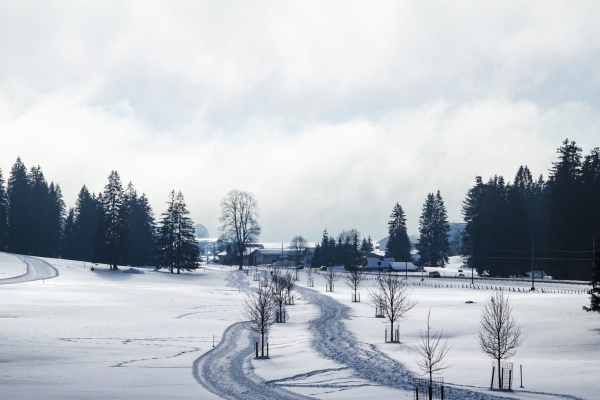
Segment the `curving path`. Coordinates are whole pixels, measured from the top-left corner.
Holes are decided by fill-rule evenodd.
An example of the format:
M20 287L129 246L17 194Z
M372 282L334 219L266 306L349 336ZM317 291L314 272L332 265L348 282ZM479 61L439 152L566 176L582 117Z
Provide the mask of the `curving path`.
M59 274L58 270L47 262L35 257L4 253L19 259L25 263L27 267L27 272L22 275L10 278L0 279L0 284L9 284L26 282L45 279L50 279L58 276Z
M318 353L327 358L351 368L355 376L366 380L378 385L408 391L414 390L413 383L414 374L397 361L389 357L374 346L362 343L357 340L353 333L349 331L343 321L349 318L350 308L341 304L330 297L319 293L315 290L298 287L297 290L302 293L303 298L320 307L321 311L321 316L309 322L309 327L313 335L312 345ZM469 390L446 386L445 394L447 399L468 400L505 400L510 398L494 396Z
M310 398L293 393L274 384L266 382L253 373L250 359L254 351L254 338L245 328L242 322L238 322L227 328L217 346L196 360L193 365L193 375L197 382L213 393L225 399L243 399L256 400L260 399L271 400L304 400ZM249 284L241 272L230 272L228 278L228 286L238 287L245 292L249 291Z

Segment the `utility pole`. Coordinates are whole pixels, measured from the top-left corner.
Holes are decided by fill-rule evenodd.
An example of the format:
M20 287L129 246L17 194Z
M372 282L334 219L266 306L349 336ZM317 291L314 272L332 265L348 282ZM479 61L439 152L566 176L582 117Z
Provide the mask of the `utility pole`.
M534 240L532 236L531 245L531 255L532 271L531 269L532 284L531 291L535 291L534 282L534 249L533 251Z

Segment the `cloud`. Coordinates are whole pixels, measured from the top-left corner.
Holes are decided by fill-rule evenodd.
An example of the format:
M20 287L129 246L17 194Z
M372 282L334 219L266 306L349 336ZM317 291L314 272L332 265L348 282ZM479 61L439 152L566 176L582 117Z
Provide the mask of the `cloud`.
M45 3L33 9L26 3L4 3L0 7L0 164L6 176L15 157L22 156L27 166L40 164L48 178L61 183L68 204L73 204L77 191L85 183L97 193L113 168L149 197L158 215L171 188L183 191L194 219L216 233L220 199L233 187L255 192L262 211L263 240L288 240L297 233L316 241L325 226L333 233L353 227L378 239L386 234L386 224L393 205L399 201L407 213L409 230L416 233L421 206L427 193L440 189L452 220L460 220L461 202L475 175L503 174L510 181L519 165L527 163L535 174L546 174L560 141L569 136L587 150L594 146L599 124L598 94L598 3L536 2L450 4L446 2L306 2L302 3L184 2L131 2Z

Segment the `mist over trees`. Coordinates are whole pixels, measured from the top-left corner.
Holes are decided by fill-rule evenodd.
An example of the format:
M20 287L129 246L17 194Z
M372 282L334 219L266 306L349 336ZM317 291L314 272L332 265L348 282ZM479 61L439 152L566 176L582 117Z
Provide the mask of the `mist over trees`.
M586 156L582 156L582 149L573 141L566 139L557 150L558 160L552 164L547 181L541 175L535 180L527 166L519 167L513 182L506 182L502 176L494 176L486 182L478 176L464 199L462 212L466 225L461 252L466 257L468 266L474 265L480 274L486 272L493 276L521 275L532 269L532 248L534 269L543 270L555 278L591 280L593 243L593 237L600 238L600 149L596 147Z

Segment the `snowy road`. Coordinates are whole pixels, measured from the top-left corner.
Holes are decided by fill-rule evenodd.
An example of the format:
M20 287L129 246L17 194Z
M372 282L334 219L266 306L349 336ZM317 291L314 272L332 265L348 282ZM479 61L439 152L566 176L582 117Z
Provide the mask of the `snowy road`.
M193 365L193 375L197 382L210 391L225 399L248 399L301 400L309 398L286 390L274 384L269 384L253 373L250 359L254 351L254 339L244 327L243 323L239 322L232 325L226 330L217 346L196 360ZM245 292L249 291L249 284L241 272L231 272L227 280L230 287L236 287Z
M24 262L27 268L27 272L22 275L10 278L0 279L0 284L9 284L26 282L53 278L59 275L58 270L43 260L33 257L4 253L6 254L19 259Z

